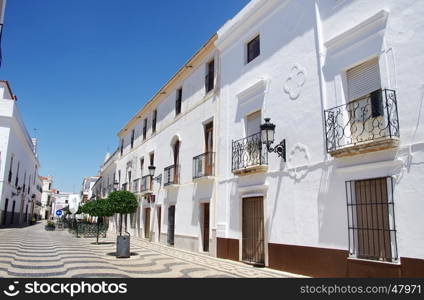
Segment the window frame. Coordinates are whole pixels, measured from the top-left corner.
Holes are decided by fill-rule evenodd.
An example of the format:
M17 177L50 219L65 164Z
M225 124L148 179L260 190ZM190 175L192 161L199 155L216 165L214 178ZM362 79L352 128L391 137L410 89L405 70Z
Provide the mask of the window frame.
M182 110L182 96L183 88L181 87L176 90L175 111L176 115L176 116L180 115Z
M395 215L394 190L394 179L390 176L382 176L384 177L349 180L345 182L347 211L349 258L361 259L378 262L395 263L399 263L399 256L397 244L397 235ZM358 185L360 185L359 192L359 196L357 195L358 189ZM380 193L378 193L377 188L378 186ZM376 185L380 182L380 186ZM374 192L371 191L374 187ZM381 187L384 186L385 190Z
M142 130L143 137L143 141L146 140L147 136L147 126L148 120L146 117L143 121L143 132Z
M213 58L208 62L207 61L206 66L205 85L205 90L206 94L207 94L215 88L215 59ZM211 69L211 64L214 67L212 68Z
M260 56L261 52L260 34L257 34L257 35L248 41L245 46L246 56L246 64L248 64ZM256 42L256 40L258 44L257 49L257 51L256 56L254 52L251 55L251 50L250 45L252 45L252 43ZM253 52L253 49L252 50Z
M157 121L157 110L156 108L153 112L152 121L152 134L156 133Z
M135 132L135 129L132 129L131 134L131 149L135 148L134 147Z

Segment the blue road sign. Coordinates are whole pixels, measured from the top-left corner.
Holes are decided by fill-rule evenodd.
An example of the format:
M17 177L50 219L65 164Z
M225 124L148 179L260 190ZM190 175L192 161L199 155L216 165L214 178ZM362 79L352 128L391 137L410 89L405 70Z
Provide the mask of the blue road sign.
M56 213L56 215L60 217L62 214L62 210L57 210Z

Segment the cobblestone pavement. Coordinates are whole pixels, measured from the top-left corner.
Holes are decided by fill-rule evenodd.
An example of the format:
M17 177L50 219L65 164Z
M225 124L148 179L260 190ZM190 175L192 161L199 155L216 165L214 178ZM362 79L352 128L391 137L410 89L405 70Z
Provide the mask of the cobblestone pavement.
M148 242L138 238L132 237L131 242L131 251L134 255L127 259L117 259L112 255L115 250L115 236L111 235L106 239L101 239L102 244L96 246L94 238L77 238L66 231L44 231L44 223L24 228L6 228L0 229L0 277L72 277L76 278L105 277L112 278L135 277L191 277L195 278L212 277L255 277L266 278L275 277L280 278L298 276L288 273L280 272L265 268L257 268L242 263L219 259L202 254L183 251L163 245Z

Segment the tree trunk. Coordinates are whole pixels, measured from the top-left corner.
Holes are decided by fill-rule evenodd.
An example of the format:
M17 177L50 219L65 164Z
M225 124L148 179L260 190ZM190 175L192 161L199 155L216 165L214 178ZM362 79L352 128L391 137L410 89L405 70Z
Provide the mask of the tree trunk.
M99 244L99 228L100 222L98 221L100 221L98 218L97 223L97 231L96 240L96 244Z

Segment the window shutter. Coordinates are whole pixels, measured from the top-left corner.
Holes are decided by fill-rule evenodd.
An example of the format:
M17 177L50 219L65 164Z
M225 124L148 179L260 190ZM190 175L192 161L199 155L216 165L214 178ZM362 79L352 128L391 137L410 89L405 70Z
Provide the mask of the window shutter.
M257 111L257 112L251 114L246 117L246 136L250 136L259 132L260 132L261 116L261 111Z
M371 93L374 91L381 89L381 84L378 60L377 58L371 60L361 64L347 71L348 95L348 100L350 101L354 100Z

